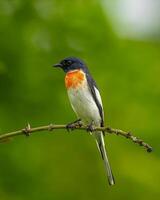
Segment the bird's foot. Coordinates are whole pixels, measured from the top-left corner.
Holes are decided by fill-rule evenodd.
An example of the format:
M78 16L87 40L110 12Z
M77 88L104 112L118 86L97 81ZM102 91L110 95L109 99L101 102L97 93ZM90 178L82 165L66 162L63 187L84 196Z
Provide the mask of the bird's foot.
M88 125L86 130L88 131L86 132L93 132L94 130L94 122L92 120L91 123Z
M79 119L75 121L66 125L66 128L69 133L70 129L71 131L78 127L81 127L83 125L81 119Z

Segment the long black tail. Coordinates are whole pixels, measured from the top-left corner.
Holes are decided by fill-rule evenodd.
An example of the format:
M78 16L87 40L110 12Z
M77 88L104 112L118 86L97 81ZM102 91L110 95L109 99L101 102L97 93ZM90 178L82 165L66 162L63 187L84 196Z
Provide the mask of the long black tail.
M101 154L102 158L104 162L105 169L108 179L108 181L110 185L114 185L115 183L114 176L113 176L111 168L109 162L107 155L107 154L104 141L104 137L102 132L96 132L95 135L96 140L98 148Z

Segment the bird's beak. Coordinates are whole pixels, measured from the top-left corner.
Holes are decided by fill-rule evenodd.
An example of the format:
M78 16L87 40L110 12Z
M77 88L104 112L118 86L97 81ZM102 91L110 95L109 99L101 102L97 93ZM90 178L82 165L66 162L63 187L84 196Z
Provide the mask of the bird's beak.
M54 64L53 67L62 67L62 64L58 63L59 64Z

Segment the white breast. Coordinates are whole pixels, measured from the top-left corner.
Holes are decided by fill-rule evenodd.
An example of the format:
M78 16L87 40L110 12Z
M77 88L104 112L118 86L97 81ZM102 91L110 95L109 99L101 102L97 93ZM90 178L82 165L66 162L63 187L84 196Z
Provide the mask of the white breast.
M88 85L86 80L84 80L82 85L77 88L69 88L68 91L68 95L73 109L77 115L83 122L83 123L88 124L92 121L94 121L95 125L98 126L100 125L101 121L101 119L98 108L92 96L90 91L89 90ZM101 98L98 91L98 101L99 99L101 104ZM96 92L97 94L97 91Z

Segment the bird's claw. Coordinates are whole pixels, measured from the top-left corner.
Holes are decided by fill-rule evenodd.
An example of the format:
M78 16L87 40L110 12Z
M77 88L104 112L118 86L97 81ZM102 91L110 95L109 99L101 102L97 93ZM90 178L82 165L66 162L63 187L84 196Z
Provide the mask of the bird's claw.
M66 128L69 133L70 129L72 132L75 128L83 126L82 125L81 119L76 120L75 122L67 124L66 127Z
M75 129L76 125L75 127L75 124L68 124L67 123L66 128L69 133L70 129L71 131Z
M86 132L93 132L94 130L93 120L88 126L86 130L88 131Z

